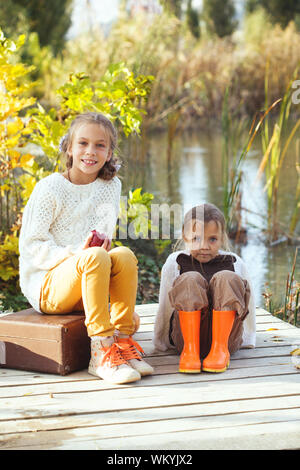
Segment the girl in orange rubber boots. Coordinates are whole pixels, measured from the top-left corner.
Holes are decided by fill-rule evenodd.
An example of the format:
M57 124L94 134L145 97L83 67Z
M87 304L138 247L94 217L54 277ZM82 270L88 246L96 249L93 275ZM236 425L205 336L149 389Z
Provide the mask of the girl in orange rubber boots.
M225 371L229 365L230 355L240 348L255 348L255 306L249 277L244 263L238 255L220 249L229 246L225 229L225 219L221 211L213 204L204 204L193 208L185 215L182 231L182 236L187 250L173 252L167 259L162 269L159 303L159 309L155 321L154 344L157 349L164 350L176 348L180 355L179 372L188 373L198 373L204 371L217 373Z

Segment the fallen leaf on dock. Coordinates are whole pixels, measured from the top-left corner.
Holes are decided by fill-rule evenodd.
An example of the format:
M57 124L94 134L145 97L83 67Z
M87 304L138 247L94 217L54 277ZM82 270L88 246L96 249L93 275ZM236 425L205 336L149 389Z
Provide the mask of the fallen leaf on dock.
M274 336L270 339L274 342L279 342L284 340L282 339L278 336Z
M300 354L300 348L297 348L293 350L293 352L292 350L290 354L295 356L299 356Z
M292 362L297 369L300 369L300 348L297 348L290 352L290 354L292 357Z

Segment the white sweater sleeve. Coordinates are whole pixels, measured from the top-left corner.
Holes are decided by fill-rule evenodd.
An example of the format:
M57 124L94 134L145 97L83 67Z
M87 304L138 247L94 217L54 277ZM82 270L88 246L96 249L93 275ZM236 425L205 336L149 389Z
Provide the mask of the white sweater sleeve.
M115 238L116 230L116 225L119 214L120 208L120 200L121 194L122 184L119 178L115 178L114 182L114 186L113 197L110 203L100 204L101 213L102 217L104 216L106 222L103 227L101 218L99 218L99 224L95 228L99 231L104 230L105 234L111 239Z
M242 348L254 348L256 344L256 306L253 288L251 278L246 267L246 265L242 258L235 253L231 252L227 252L221 251L225 254L229 254L233 255L236 259L234 266L235 272L248 282L250 289L250 295L248 307L249 312L243 322L243 337Z
M253 288L252 282L244 261L240 260L242 261L241 266L241 277L247 280L250 287L250 296L248 308L249 312L245 319L243 323L244 325L243 341L242 348L254 348L256 344L256 306Z
M176 271L177 265L176 261L177 252L170 254L162 268L161 275L161 279L159 297L159 305L155 320L154 331L154 346L159 350L165 351L168 349L174 348L169 341L170 320L174 309L172 307L169 298L169 292L171 289L176 276Z
M50 228L55 216L59 203L53 191L42 181L37 183L23 212L22 225L19 240L19 246L20 254L33 266L42 270L48 270L55 266L56 264L72 254L71 250L71 246L58 246L50 232Z

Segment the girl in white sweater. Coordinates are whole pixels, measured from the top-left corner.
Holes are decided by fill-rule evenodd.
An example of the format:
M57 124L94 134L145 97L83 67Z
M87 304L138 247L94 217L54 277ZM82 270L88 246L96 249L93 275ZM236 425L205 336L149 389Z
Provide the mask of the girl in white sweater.
M168 258L162 269L158 311L155 322L154 337L154 344L157 349L164 351L175 347L180 355L179 371L186 373L198 373L202 370L209 372L224 372L229 364L230 355L242 347L255 348L255 305L250 280L244 263L238 255L220 249L229 245L225 229L225 220L221 211L213 204L204 204L193 208L185 215L182 234L187 250L174 252Z
M135 331L138 318L134 312L138 275L137 260L130 248L122 247L110 249L118 215L121 190L121 181L116 177L117 168L114 152L117 142L117 133L112 123L100 113L86 113L78 116L74 119L67 134L62 139L60 149L67 159L67 170L63 173L55 173L39 181L36 185L24 210L19 242L20 256L20 285L23 293L34 308L41 313L54 314L63 314L84 309L86 327L91 340L91 358L88 371L92 374L114 383L125 383L138 380L143 375L151 374L153 370L141 357L137 350L143 351L131 336ZM90 246L93 235L92 230L105 233L105 238L102 246Z

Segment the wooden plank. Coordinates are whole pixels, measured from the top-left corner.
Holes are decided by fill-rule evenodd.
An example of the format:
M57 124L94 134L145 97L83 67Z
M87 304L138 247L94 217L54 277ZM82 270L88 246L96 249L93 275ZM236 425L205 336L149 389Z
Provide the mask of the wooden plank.
M87 371L81 371L68 376L62 377L46 374L42 374L38 376L28 375L24 376L20 375L7 377L3 376L1 379L1 397L18 396L25 396L29 394L56 393L57 391L72 390L84 390L103 389L107 388L111 389L111 385L88 374ZM241 350L232 356L230 368L249 367L256 367L279 364L280 365L292 363L289 354L290 346L273 347L257 350ZM172 355L160 356L162 357L151 356L146 360L154 367L170 364L178 364L179 360L179 356ZM86 384L81 384L81 382L86 382Z
M173 350L165 352L156 352L152 344L153 330L157 304L137 306L136 311L141 315L141 329L135 336L149 356L147 361L155 366L155 375L143 379L135 384L119 385L108 384L82 371L65 377L29 372L0 369L0 434L0 446L4 449L74 449L102 449L143 449L147 441L147 448L181 449L188 448L216 448L216 435L218 445L228 449L232 440L236 449L252 445L256 448L274 448L274 441L285 430L284 438L277 442L278 448L300 448L299 425L300 375L291 363L289 354L292 343L300 340L300 330L269 314L263 309L257 309L257 349L242 349L232 356L230 368L223 374L179 374L177 370L179 358Z
M276 331L283 331L287 330L294 331L295 327L290 324L277 319L279 321L275 322L274 321L267 323L257 324L256 331L259 332L270 332L274 335ZM142 325L142 329L138 331L135 335L137 340L142 339L148 339L152 340L153 336L153 324L147 323Z
M78 427L68 430L51 430L34 433L10 434L0 440L8 448L18 448L18 441L22 440L22 446L38 449L44 446L55 448L59 442L66 441L66 437L72 441L72 446L76 445L76 441L91 440L96 441L100 448L109 448L114 443L113 449L136 449L136 443L135 439L143 437L143 448L148 448L148 442L161 446L161 441L165 442L170 436L178 442L178 434L186 439L186 435L201 435L207 437L203 432L213 433L214 444L220 439L220 435L226 436L225 432L234 429L236 437L240 439L239 431L244 427L254 427L258 430L261 425L274 435L274 428L278 432L282 425L288 424L289 428L293 430L296 436L295 443L300 446L300 419L299 410L295 416L295 410L291 409L279 414L276 410L227 415L221 415L199 418L180 418L173 420L159 421L159 428L156 422L143 422L142 430L139 423L127 423L123 426L89 427L84 428Z
M166 406L176 406L200 402L205 403L222 400L253 399L260 397L267 397L299 394L299 374L288 375L288 380L284 381L282 376L265 376L223 381L215 381L208 383L191 382L174 383L174 378L179 376L174 374L169 384L157 386L132 387L132 389L121 389L71 393L61 393L10 398L2 400L1 425L1 432L5 431L5 421L11 419L25 418L43 416L51 416L69 413L108 412L106 411L146 408L152 408Z
M284 423L277 423L232 427L217 430L211 429L184 432L179 432L146 436L140 435L128 438L124 435L122 439L118 438L114 439L98 440L95 436L85 440L75 439L73 432L66 432L60 440L42 445L35 446L34 441L35 433L32 433L32 445L22 446L22 438L17 438L14 449L10 446L10 450L111 450L111 458L116 454L116 450L148 450L149 456L140 458L142 463L154 462L153 465L158 465L157 460L151 460L159 454L159 450L175 451L176 455L180 454L186 456L186 462L195 463L195 458L192 453L193 450L286 450L299 449L299 436L297 432L299 428L299 421Z
M222 429L210 429L190 431L179 431L172 433L162 433L154 435L138 435L131 437L126 437L126 431L122 439L118 438L100 440L94 437L89 440L86 439L81 441L71 433L70 440L65 440L57 441L52 445L48 443L44 445L36 447L33 444L32 449L43 449L70 450L74 449L91 450L99 450L103 449L110 450L114 453L116 449L121 450L133 449L136 450L142 449L153 450L176 450L180 449L180 455L186 450L184 455L189 456L189 451L196 450L268 450L299 449L299 421L284 423L271 423L256 425L227 427ZM17 447L17 449L29 449L28 445L27 447Z
M188 404L183 406L179 406L151 408L135 410L127 410L96 413L83 413L75 415L69 415L62 416L25 419L18 419L17 426L18 433L65 429L70 429L78 427L113 425L117 425L129 423L138 423L157 420L155 421L183 418L207 417L211 416L235 414L250 412L277 410L296 409L297 413L300 406L300 394L296 395L291 395L267 398L259 398L256 400L249 400L223 401L207 403ZM16 433L16 423L13 419L5 422L5 434L12 434Z
M105 382L93 377L86 373L86 380L60 382L44 383L40 382L36 383L29 383L25 384L19 381L12 386L10 381L6 387L2 386L1 392L0 405L3 398L20 397L30 395L41 395L41 394L85 391L101 390L104 385L111 390L111 386ZM231 369L243 369L243 376L248 368L255 368L260 367L264 368L263 375L266 375L265 368L269 367L268 375L283 373L294 373L295 371L293 367L289 356L272 356L269 358L264 357L260 358L244 358L231 361ZM155 374L160 375L173 374L177 374L179 358L178 356L165 356L161 358L149 358L148 363L155 367ZM213 374L203 374L201 382L207 381L218 380ZM279 366L289 366L284 370ZM198 380L194 377L191 377L191 380ZM115 389L120 388L116 384ZM246 375L249 376L249 370ZM254 375L257 376L257 371ZM164 384L162 379L161 384Z
M48 374L32 373L28 373L20 371L11 371L8 369L2 369L1 387L9 385L15 386L21 384L28 384L49 383L67 381L90 380L91 378L94 380L99 380L87 374L81 373L82 372L71 374L70 376L60 377ZM239 351L234 355L232 356L231 365L231 369L236 363L236 359L244 357L266 357L276 355L276 348L280 351L282 351L282 343L275 343L274 347L257 348L253 350L249 349L244 349ZM151 357L157 357L156 363L159 363L160 358L156 356L152 356L147 359L151 364ZM290 346L284 350L286 355ZM175 356L174 363L178 360L178 356Z
M290 348L284 346L284 354L280 348L281 354L276 354L276 348L266 348L261 352L256 350L256 355L251 356L251 350L243 350L238 352L232 356L230 366L225 375L223 374L211 374L207 373L187 375L189 374L178 374L179 378L184 378L187 382L196 380L205 381L231 379L233 373L241 377L245 374L256 375L256 371L250 369L263 367L266 375L293 373L297 371L294 367L291 361L291 357L287 352ZM95 377L88 374L87 371L80 371L69 376L59 377L48 374L42 374L35 376L18 376L2 377L1 384L1 396L6 396L6 392L9 388L13 388L15 394L21 393L24 388L30 386L36 387L42 384L68 383L76 388L76 383L96 381L99 382L101 388L124 387L125 385L120 386L109 384ZM177 367L179 360L179 356L174 356L166 355L158 358L154 356L148 357L147 360L155 369L155 374L161 374L162 372L160 368L170 366L170 369L164 373L177 373L173 366ZM155 375L135 383L135 387L144 384L145 380L151 381L155 380ZM275 367L284 365L288 366L283 370ZM126 386L133 387L132 383ZM245 369L241 372L239 369Z

